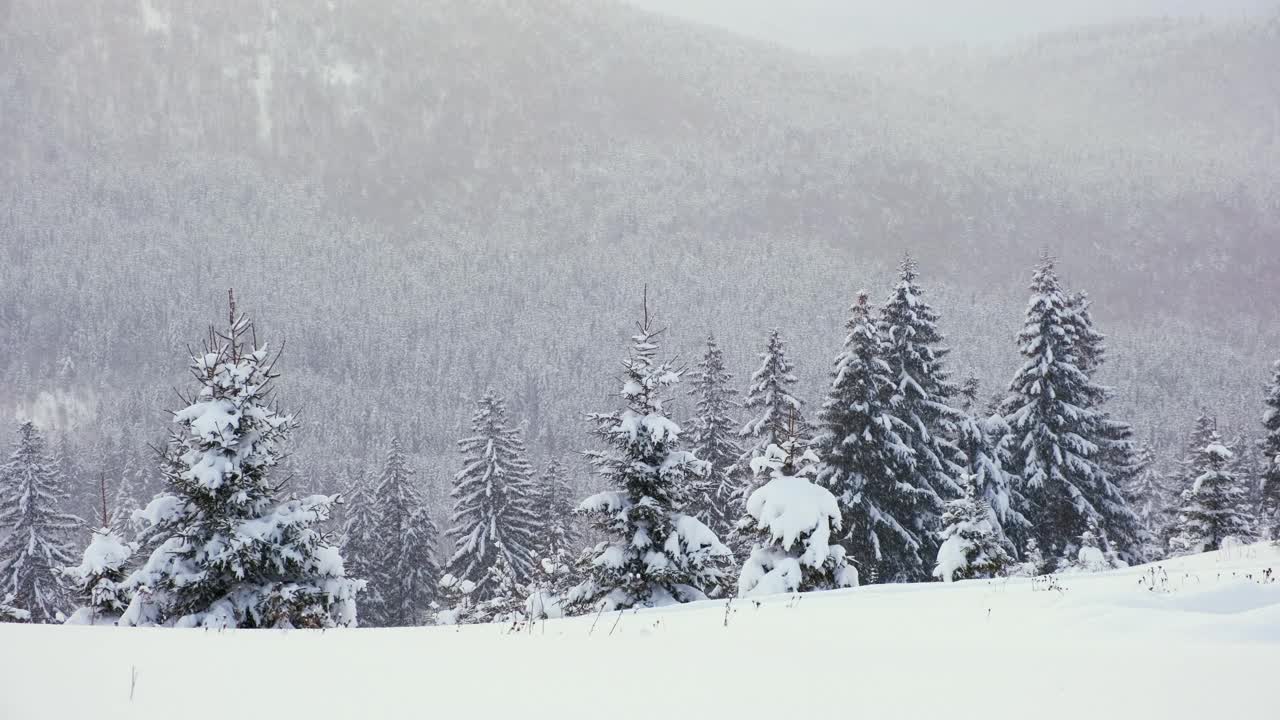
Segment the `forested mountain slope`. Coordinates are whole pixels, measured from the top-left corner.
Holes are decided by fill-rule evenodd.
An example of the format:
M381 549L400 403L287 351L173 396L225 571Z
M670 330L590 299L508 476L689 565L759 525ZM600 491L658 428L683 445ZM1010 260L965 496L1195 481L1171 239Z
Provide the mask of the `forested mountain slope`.
M887 291L886 269L908 250L918 255L960 366L999 390L1017 362L1012 342L1030 266L1044 247L1060 254L1071 284L1092 292L1100 324L1113 335L1112 384L1141 432L1173 437L1200 402L1222 407L1225 421L1252 422L1274 344L1280 226L1264 109L1275 109L1280 88L1254 65L1275 56L1271 24L1153 31L1162 52L1125 56L1109 87L1071 100L1082 115L1117 118L1109 135L1049 119L1096 57L1111 68L1118 29L1081 30L1079 39L1046 38L1043 63L983 60L969 85L917 81L940 70L886 71L879 63L820 60L603 1L487 0L41 2L8 0L0 12L0 335L0 413L40 410L82 430L79 441L156 437L183 354L232 285L273 337L288 338L284 392L307 410L307 467L326 476L366 457L397 432L440 484L458 464L452 445L474 399L491 383L509 395L537 453L583 446L581 413L607 393L617 350L646 282L675 343L691 356L707 331L716 331L741 379L770 326L785 328L814 400L842 335L843 313L858 287ZM1208 97L1188 89L1218 86L1199 58L1225 58L1233 85ZM1152 150L1134 140L1168 114L1180 118ZM1127 82L1144 88L1126 107L1105 115ZM1152 63L1175 79L1157 86L1146 73Z

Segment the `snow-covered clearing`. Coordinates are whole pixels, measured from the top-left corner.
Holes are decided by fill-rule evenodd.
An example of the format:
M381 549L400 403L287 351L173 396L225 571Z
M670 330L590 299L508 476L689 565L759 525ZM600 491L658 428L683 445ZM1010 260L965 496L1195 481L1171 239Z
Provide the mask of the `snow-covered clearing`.
M0 625L0 719L44 718L407 718L411 717L684 718L1194 718L1277 717L1280 709L1273 682L1280 659L1280 586L1265 571L1280 564L1280 549L1256 546L1165 562L1163 576L1149 567L1057 578L1058 587L1022 579L873 587L749 601L707 602L666 610L617 613L536 624L514 633L507 626L331 631L227 631ZM1153 576L1160 590L1146 589Z

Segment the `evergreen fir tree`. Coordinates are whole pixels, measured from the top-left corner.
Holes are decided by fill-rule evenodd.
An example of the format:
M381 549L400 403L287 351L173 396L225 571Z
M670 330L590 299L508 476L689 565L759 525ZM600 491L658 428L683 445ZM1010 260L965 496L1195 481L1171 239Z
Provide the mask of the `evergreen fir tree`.
M1138 469L1130 483L1122 487L1129 504L1137 516L1141 530L1141 548L1139 560L1143 562L1153 562L1164 558L1166 546L1160 539L1168 522L1171 497L1164 478L1156 466L1154 452L1144 445L1136 454L1136 465Z
M781 446L770 446L764 456L753 459L753 469L771 478L748 498L746 516L740 522L743 531L755 540L738 579L739 597L843 588L858 586L858 571L846 560L846 548L834 543L833 535L841 530L841 513L835 497L826 489L814 483L817 459L811 450L800 448L793 438Z
M595 436L610 449L588 454L604 483L614 489L584 499L579 508L606 539L584 553L578 564L584 580L569 592L566 604L581 609L652 606L703 599L708 589L718 586L724 575L722 566L732 554L705 524L684 512L691 480L709 470L693 453L680 449L680 427L667 416L663 406L665 393L679 383L681 372L669 362L656 362L659 332L651 325L646 302L644 316L634 337L631 356L623 363L624 379L621 393L625 406L619 411L591 415Z
M79 566L59 568L59 573L79 606L67 620L67 624L114 625L131 601L124 582L127 572L127 564L133 552L133 547L105 525L95 531Z
M374 491L374 507L366 521L377 522L370 556L376 558L372 572L377 593L375 623L384 626L413 626L423 623L435 598L440 571L434 555L439 532L428 514L399 439L392 437L385 464Z
M720 537L728 537L734 526L738 510L739 490L732 469L743 453L734 436L735 424L730 414L735 392L729 385L733 376L725 370L722 353L713 336L708 336L705 353L694 375L690 395L696 398L696 416L689 421L691 449L697 457L709 464L710 470L706 476L695 481L691 511Z
M67 496L66 489L46 451L45 441L33 422L28 421L19 426L17 447L6 464L0 468L0 570L0 596L13 596L7 603L29 613L33 622L45 623L56 621L59 612L67 610L67 592L53 571L72 562L71 538L84 522L77 517L59 511Z
M1025 325L1018 338L1024 362L1011 384L1005 411L1014 441L1013 471L1022 479L1033 532L1041 548L1055 549L1058 556L1072 556L1079 537L1088 529L1090 520L1123 549L1130 550L1136 542L1137 520L1119 489L1099 464L1101 449L1099 441L1107 419L1094 408L1104 393L1079 366L1096 362L1088 349L1082 358L1077 342L1079 335L1077 314L1063 295L1052 260L1046 256L1034 274Z
M942 521L944 528L940 534L941 541L933 576L946 582L968 579L995 577L1014 565L1014 560L1006 548L1008 542L1003 535L992 508L978 493L979 487L976 477L967 476L963 497L946 503Z
M819 416L819 433L813 442L821 459L817 482L835 494L841 508L846 536L861 576L869 582L923 580L929 575L925 565L925 534L932 531L933 512L943 501L929 488L899 481L911 477L915 466L913 452L904 439L913 429L893 414L892 399L896 391L887 363L883 360L884 343L872 315L866 291L862 291L852 309L843 351L836 357L832 384Z
M901 264L899 281L881 310L878 325L883 345L882 356L888 368L894 391L891 401L894 413L911 429L902 438L912 452L916 464L910 475L899 479L925 491L924 498L939 498L932 508L925 504L918 507L918 517L930 531L938 529L942 499L958 497L962 493L959 481L964 472L964 456L951 440L964 414L950 404L960 389L950 381L944 362L950 351L937 327L938 315L923 298L923 291L917 282L916 262L908 255ZM928 553L935 549L933 532L925 534Z
M1262 529L1268 539L1280 539L1280 361L1274 367L1274 375L1266 396L1267 409L1263 418L1265 434L1260 443L1262 454L1262 472L1263 478L1259 513L1263 525Z
M538 509L541 517L540 532L542 541L538 555L540 570L542 561L549 560L558 564L566 564L581 548L581 540L576 521L574 500L564 465L556 459L551 459L540 480L538 490Z
M1192 472L1197 474L1190 487L1184 491L1178 509L1178 530L1171 539L1170 548L1174 554L1187 554L1218 550L1227 536L1247 541L1252 535L1250 518L1242 509L1247 503L1247 489L1229 469L1235 455L1223 443L1215 430L1208 435L1206 444L1196 452L1192 462Z
M324 627L352 625L356 620L355 598L364 583L345 576L341 554L323 530L336 498L318 495L278 502L279 485L270 476L297 421L267 404L276 372L266 349L257 346L251 321L238 313L232 297L228 330L222 333L211 332L201 353L192 358L191 371L199 387L187 406L173 414L176 425L161 463L167 491L153 500L140 515L146 522L143 540L155 546L146 561L124 581L133 598L120 624L221 627Z
M341 536L341 547L346 571L350 576L366 579L366 586L360 598L359 611L362 626L372 626L382 624L385 620L385 611L383 585L384 577L380 571L389 538L383 536L384 526L379 515L376 497L363 469L350 474L343 493L344 521Z
M803 402L791 393L791 388L797 381L791 361L787 358L785 344L778 329L773 329L770 333L765 351L760 355L761 363L750 379L750 385L740 407L755 415L738 431L744 445L732 473L738 478L734 505L740 510L741 505L754 487L754 476L750 470L750 462L755 457L762 456L767 448L786 441L789 421L794 415L802 440L808 437L808 426L803 413Z
M138 474L132 463L122 471L116 482L111 507L109 528L111 532L122 539L126 539L132 536L134 527L133 520L134 512L139 509L135 484Z
M505 402L491 388L479 401L472 419L472 436L458 442L464 458L463 469L454 477L452 528L448 531L456 549L448 563L448 572L460 580L468 580L476 584L476 600L487 600L494 591L487 571L499 553L504 554L518 582L526 584L534 577L537 566L539 519L533 504L537 497L537 490L532 481L532 473L520 431L510 426Z
M1020 481L1008 471L1012 457L1010 428L999 412L983 417L974 408L977 398L978 382L971 378L964 385L961 394L965 401L961 409L962 413L956 425L956 444L964 459L965 493L969 493L969 485L973 486L976 500L985 504L991 511L995 531L1009 552L1014 552L1013 538L1025 537L1031 525L1025 516L1027 504L1020 488Z

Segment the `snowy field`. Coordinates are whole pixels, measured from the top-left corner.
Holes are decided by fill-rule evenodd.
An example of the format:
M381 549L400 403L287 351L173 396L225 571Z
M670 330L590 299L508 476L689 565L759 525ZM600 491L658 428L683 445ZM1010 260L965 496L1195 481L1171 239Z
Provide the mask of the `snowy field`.
M747 601L701 603L672 610L631 612L534 624L516 631L506 626L330 631L226 631L0 625L0 718L7 720L62 718L431 718L796 718L1280 718L1275 678L1280 662L1280 585L1266 571L1280 565L1280 550L1265 545L1168 561L1159 574L1149 566L1094 575L1059 576L1056 587L1021 579L942 584L885 586Z

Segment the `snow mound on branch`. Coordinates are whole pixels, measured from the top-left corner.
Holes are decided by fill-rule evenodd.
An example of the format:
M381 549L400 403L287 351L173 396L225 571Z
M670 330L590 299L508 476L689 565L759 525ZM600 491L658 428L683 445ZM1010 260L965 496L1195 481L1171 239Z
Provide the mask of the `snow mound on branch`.
M835 497L827 490L802 477L779 476L751 494L747 504L747 512L756 519L758 529L769 529L774 540L780 543L782 549L787 550L803 535L808 535L806 553L799 558L801 563L816 566L826 561L829 545L831 524L840 525L840 513Z
M94 532L90 543L84 552L82 563L72 571L81 577L87 577L91 575L99 575L109 570L119 568L132 556L133 548L123 541L116 535L105 529Z

